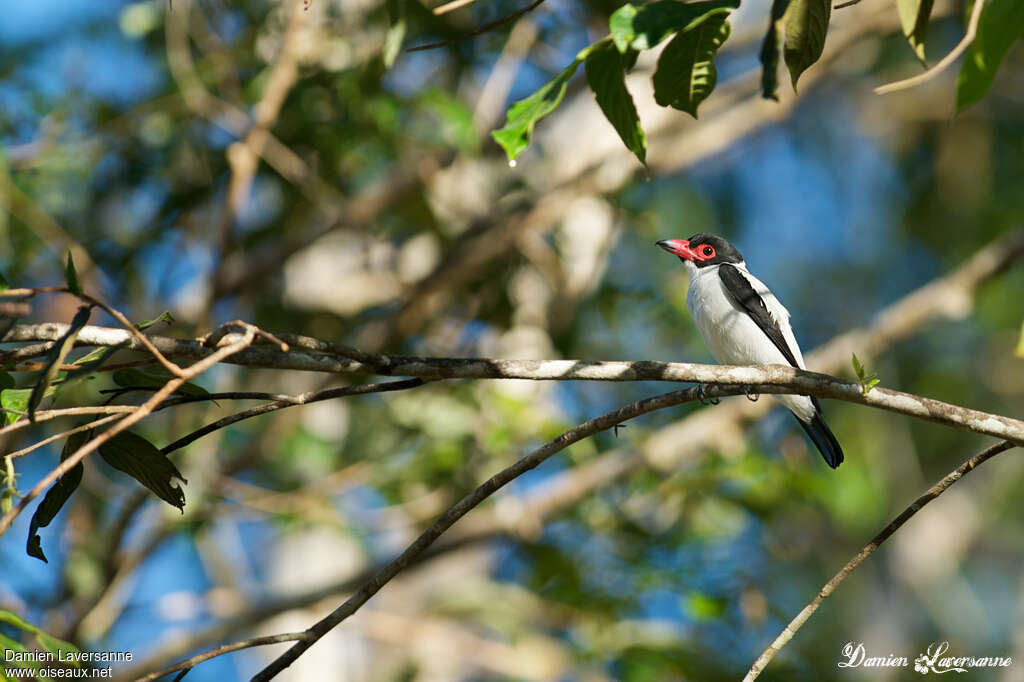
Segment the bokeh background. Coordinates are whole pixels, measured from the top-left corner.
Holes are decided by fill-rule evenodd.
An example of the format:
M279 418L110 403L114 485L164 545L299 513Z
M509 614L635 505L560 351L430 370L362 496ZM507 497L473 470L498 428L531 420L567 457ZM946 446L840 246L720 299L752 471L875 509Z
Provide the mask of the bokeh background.
M955 69L919 88L880 97L871 88L922 70L903 38L892 2L869 0L834 13L825 55L778 104L758 98L758 51L768 3L750 0L733 17L733 35L718 58L720 89L702 106L700 121L653 104L648 56L628 79L650 142L647 169L626 152L578 73L560 109L538 125L533 145L512 169L490 137L510 103L531 93L605 32L616 2L553 0L498 30L436 50L408 53L397 48L453 37L521 7L510 0L481 0L439 17L414 0L313 0L305 10L288 1L4 2L0 31L0 269L15 286L59 284L66 251L73 252L84 284L138 320L171 310L178 322L159 333L193 336L232 318L383 352L449 356L709 361L685 307L686 273L652 242L706 231L727 236L787 305L805 351L872 320L888 303L958 266L989 241L1024 221L1024 50L1012 49L988 98L954 118ZM735 401L661 411L577 445L520 479L453 529L465 541L404 574L280 679L395 680L734 680L843 563L924 489L987 442L983 437L848 404L825 405L848 461L831 472L780 408L748 425L703 433L697 447L669 436L673 424L693 413L736 410ZM91 460L81 489L43 538L50 564L25 556L26 516L0 539L0 605L90 650L132 650L136 676L223 641L304 628L346 596L346 580L396 553L449 504L546 438L625 402L672 388L657 384L477 382L443 382L393 395L358 397L283 411L209 435L175 456L188 482L185 515L140 492L136 482ZM914 657L934 641L948 640L956 655L1012 655L1011 668L973 673L971 679L1024 680L1024 460L1012 450L980 469L921 513L845 582L766 671L765 680L830 680L844 643L863 641L871 654ZM1014 417L1024 408L1024 360L1014 356L1024 312L1024 272L1018 266L983 285L963 317L931 321L897 343L861 357L887 386ZM207 389L296 392L365 379L222 367L199 380ZM146 420L138 431L159 446L241 406L223 404L177 409ZM235 653L199 665L189 680L245 680L281 649ZM964 6L938 0L927 43L932 63L964 34ZM59 446L17 460L18 488L29 490L58 460ZM67 321L76 302L41 298L32 319ZM842 671L850 679L906 680L909 668ZM95 402L102 377L69 398ZM18 435L2 443L7 452L28 442Z

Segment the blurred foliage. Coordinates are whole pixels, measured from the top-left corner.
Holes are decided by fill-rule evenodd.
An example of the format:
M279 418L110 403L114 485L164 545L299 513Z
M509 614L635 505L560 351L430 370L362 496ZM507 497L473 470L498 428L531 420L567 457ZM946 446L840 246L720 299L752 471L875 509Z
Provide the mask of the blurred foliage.
M0 37L0 269L13 287L61 284L66 272L137 321L173 311L154 332L192 338L231 318L389 353L544 358L709 360L685 306L686 272L652 245L657 239L710 231L728 236L787 305L805 350L868 321L893 300L960 264L990 239L1024 223L1024 51L985 24L957 79L953 70L922 88L879 98L869 88L920 70L920 17L928 6L927 58L947 53L965 32L963 7L922 2L864 30L812 85L805 74L795 107L761 113L760 95L762 46L787 61L794 81L816 52L794 44L786 3L751 3L733 11L637 25L652 5L550 0L523 18L468 40L453 39L522 8L512 0L478 1L439 17L419 3L315 0L298 15L288 2L108 1L34 10L31 2L7 7ZM416 568L382 592L336 641L338 675L350 680L485 679L735 680L837 569L921 491L982 445L975 435L844 404L827 404L828 419L849 456L838 472L828 471L778 411L664 471L641 454L666 425L714 407L691 405L654 414L576 445L525 476L451 530L481 536ZM155 653L171 635L230 624L210 642L304 627L316 618L304 609L286 623L231 620L247 608L340 581L397 552L445 508L521 455L583 420L666 388L658 383L461 382L297 407L238 423L155 462L167 501L177 500L171 477L186 479L184 516L92 456L76 491L40 534L49 564L25 555L28 513L0 541L0 607L85 648ZM841 587L761 679L816 680L829 676L846 641L910 656L945 638L967 655L1020 653L1024 511L1016 503L1024 469L1012 451L991 462L927 509ZM964 319L936 321L863 363L889 387L1007 415L1021 414L1024 378L1020 356L1023 274L1018 266L984 286ZM295 74L237 210L229 202L244 150L295 21ZM306 391L362 379L222 366L185 391ZM220 400L160 412L133 430L151 455L181 435L249 405ZM97 365L40 404L98 404L120 389L145 387L150 371L95 372ZM615 451L636 456L622 474L537 518L532 505L556 485L602 469ZM61 442L8 462L0 474L6 505L60 461ZM2 407L25 412L41 368L17 366L0 375ZM189 677L242 679L259 668L261 651L202 663ZM72 321L77 302L55 295L37 299L29 321ZM61 429L50 421L3 437L9 453ZM489 133L507 119L520 164L513 170ZM0 635L30 647L39 632L13 623ZM639 73L653 90L634 99L624 84ZM101 359L74 348L62 360L83 366ZM809 27L825 5L795 2ZM440 49L408 52L397 48L453 40ZM986 84L963 85L964 72L976 68ZM702 48L687 61L680 35ZM990 0L986 14L1020 4ZM114 324L95 309L91 324Z

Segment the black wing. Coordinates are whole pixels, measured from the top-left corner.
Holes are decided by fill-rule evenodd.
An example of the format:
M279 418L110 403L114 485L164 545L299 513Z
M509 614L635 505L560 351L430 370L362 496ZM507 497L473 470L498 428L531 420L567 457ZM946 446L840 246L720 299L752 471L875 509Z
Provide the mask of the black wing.
M751 284L736 267L730 264L721 264L718 272L725 289L734 302L742 308L780 351L789 363L794 367L799 367L794 354L787 342L777 321L771 316L765 303L761 297L754 289Z

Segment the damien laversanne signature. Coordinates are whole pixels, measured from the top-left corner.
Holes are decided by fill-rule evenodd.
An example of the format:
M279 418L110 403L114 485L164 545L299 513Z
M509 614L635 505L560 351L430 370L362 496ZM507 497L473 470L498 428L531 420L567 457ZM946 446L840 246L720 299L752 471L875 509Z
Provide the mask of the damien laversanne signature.
M1009 667L1013 660L1008 656L946 656L950 648L948 641L931 643L925 651L916 657L913 664L914 670L923 675L930 673L966 672L972 668L995 667ZM869 656L863 642L847 642L842 649L841 659L837 664L839 668L872 667L908 667L910 663L909 657L890 654L883 656Z

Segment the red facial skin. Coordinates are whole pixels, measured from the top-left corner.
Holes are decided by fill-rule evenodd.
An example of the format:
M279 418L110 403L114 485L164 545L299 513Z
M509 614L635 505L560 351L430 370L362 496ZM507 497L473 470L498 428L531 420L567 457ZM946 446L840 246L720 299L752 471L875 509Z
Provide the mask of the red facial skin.
M692 249L688 240L665 240L660 244L663 244L663 248L671 253L687 260L703 262L714 258L716 254L714 247L707 244L699 245L696 250Z

